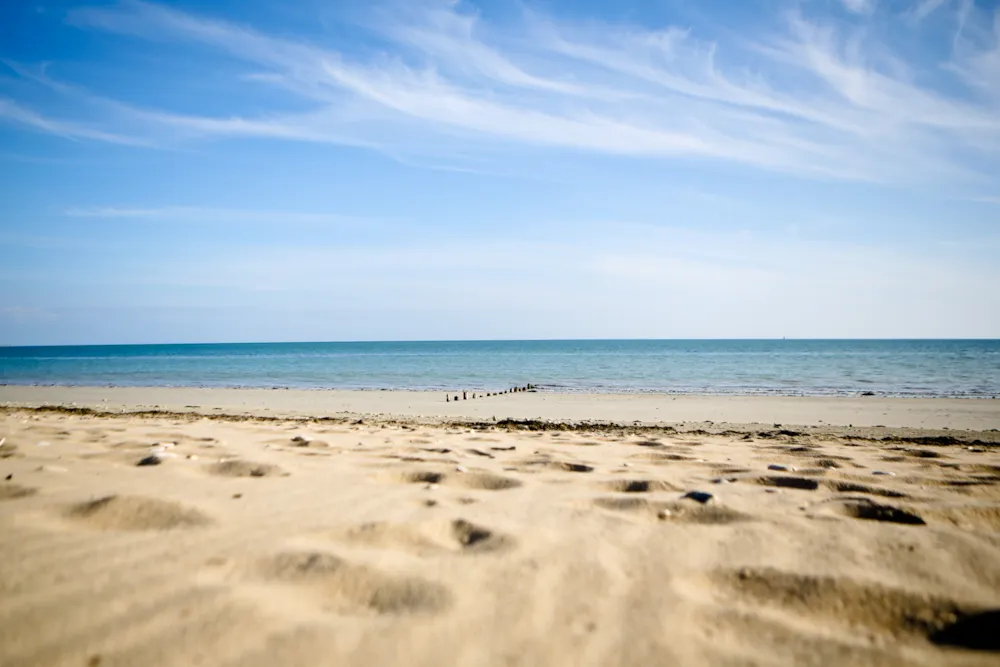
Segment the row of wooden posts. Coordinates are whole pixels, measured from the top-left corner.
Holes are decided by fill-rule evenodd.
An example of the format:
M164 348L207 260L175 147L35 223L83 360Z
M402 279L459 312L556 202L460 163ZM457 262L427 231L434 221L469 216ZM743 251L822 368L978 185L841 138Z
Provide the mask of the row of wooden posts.
M470 392L463 391L460 397L457 393L453 396L450 394L446 394L446 402L465 400L516 393L525 392L536 389L535 385L527 384L528 385L514 387L500 392L493 392L479 393L471 392L471 397L469 395Z

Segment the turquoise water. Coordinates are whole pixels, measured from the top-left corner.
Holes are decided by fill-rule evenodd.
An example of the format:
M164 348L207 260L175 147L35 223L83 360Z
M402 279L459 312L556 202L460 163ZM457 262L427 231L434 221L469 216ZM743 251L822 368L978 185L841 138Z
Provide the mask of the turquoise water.
M1000 340L589 340L585 341L491 341L223 344L35 347L0 348L0 384L398 389L498 389L531 383L543 390L586 392L652 392L714 394L853 395L870 391L878 395L990 397L1000 394Z

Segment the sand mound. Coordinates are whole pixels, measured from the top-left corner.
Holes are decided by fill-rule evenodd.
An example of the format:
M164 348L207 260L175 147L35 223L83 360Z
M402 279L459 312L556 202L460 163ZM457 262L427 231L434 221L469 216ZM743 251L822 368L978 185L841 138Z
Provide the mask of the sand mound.
M96 529L137 531L146 530L159 530L194 527L208 525L211 521L208 516L197 510L174 502L138 496L126 496L113 495L102 498L73 505L66 511L66 517Z
M965 609L955 601L891 588L878 584L846 578L797 574L768 568L760 569L744 568L736 571L719 571L712 576L713 583L734 599L741 599L746 603L778 608L802 617L817 617L826 623L833 623L885 633L898 637L922 637L943 643L942 639L963 640L963 646L985 636L975 621L964 621L983 610L973 608ZM986 616L986 621L995 622L995 617Z
M957 467L963 471L969 472L988 473L1000 475L1000 465L975 463L977 464L961 464Z
M37 488L27 487L18 484L7 482L0 482L0 500L7 500L21 498L33 495L37 492Z
M239 459L231 459L212 464L205 468L210 474L225 477L261 477L281 475L283 472L281 468L272 464L260 463Z
M256 575L265 581L300 586L304 594L318 596L324 607L341 613L355 614L368 611L381 615L398 615L441 612L451 605L451 592L442 585L414 577L392 576L370 567L353 564L330 554L319 552L285 552L262 560L257 564Z
M940 505L921 510L921 515L927 519L945 522L959 528L1000 532L1000 506L993 504L964 504L960 505Z

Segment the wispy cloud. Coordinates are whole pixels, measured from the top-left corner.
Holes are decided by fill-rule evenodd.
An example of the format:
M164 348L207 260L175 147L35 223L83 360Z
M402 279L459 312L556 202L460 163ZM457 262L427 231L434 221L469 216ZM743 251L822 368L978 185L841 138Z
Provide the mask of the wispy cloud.
M397 156L438 156L460 163L463 156L514 146L660 158L707 158L815 177L899 183L956 183L972 189L988 187L1000 165L1000 19L965 3L922 1L888 18L873 16L875 0L842 0L862 21L890 20L901 30L920 30L906 16L948 11L957 28L953 52L918 61L904 58L873 36L881 32L846 26L827 16L794 12L783 17L784 28L739 43L708 41L690 27L670 26L661 29L594 23L583 25L526 10L519 26L497 26L459 4L436 2L395 5L371 23L375 36L391 46L391 52L323 48L305 39L278 38L247 27L135 1L113 8L86 8L70 13L71 24L153 40L196 44L244 62L258 70L232 85L270 85L309 110L255 115L237 107L227 116L211 116L143 108L38 78L55 92L113 106L114 114L92 120L52 121L12 102L0 103L0 116L38 130L75 138L138 144L245 137L347 144L378 149Z
M149 146L151 141L137 136L129 136L96 128L78 122L61 120L47 117L8 99L0 98L0 120L18 124L35 131L75 140L92 140L134 146Z
M921 0L916 2L912 10L912 14L916 20L922 20L934 12L947 2L949 0ZM852 0L845 0L846 3Z
M119 219L129 219L184 223L257 223L338 225L377 224L374 220L363 220L342 215L313 212L201 207L169 206L156 208L105 207L73 207L63 211L66 216L78 218Z
M876 0L842 0L844 7L849 11L858 14L869 14L874 11L876 4Z

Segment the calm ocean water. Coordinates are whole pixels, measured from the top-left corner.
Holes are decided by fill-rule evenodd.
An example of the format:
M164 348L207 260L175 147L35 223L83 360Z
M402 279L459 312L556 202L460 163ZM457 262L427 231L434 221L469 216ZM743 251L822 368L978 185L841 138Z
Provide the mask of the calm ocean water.
M868 391L887 396L946 396L989 397L1000 395L1000 340L589 340L585 341L479 341L384 343L293 343L31 347L0 348L0 384L18 384L222 387L275 387L369 389L498 389L531 383L544 390L584 392L652 392L714 394L853 395Z
M987 397L1000 395L1000 340L591 340L561 341L370 342L26 347L0 348L0 384L395 389L498 389L531 383L543 390L586 392L641 392L798 395L855 395L869 390L877 395Z

